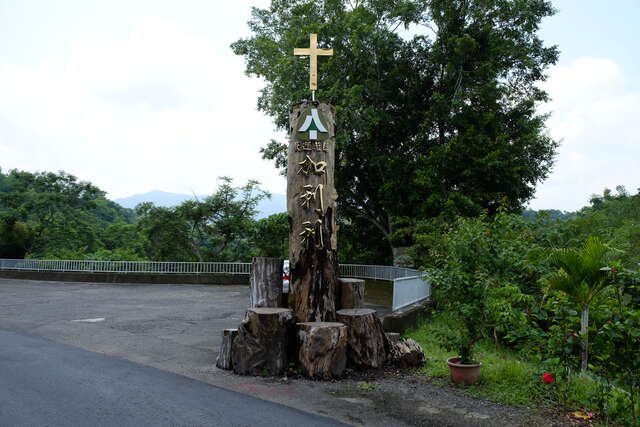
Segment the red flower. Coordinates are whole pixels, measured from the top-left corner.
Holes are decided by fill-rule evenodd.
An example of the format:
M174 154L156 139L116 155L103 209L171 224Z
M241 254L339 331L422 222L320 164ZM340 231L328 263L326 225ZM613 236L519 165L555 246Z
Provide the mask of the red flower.
M550 373L545 372L542 377L542 379L544 382L549 384L555 382L555 380L554 376Z

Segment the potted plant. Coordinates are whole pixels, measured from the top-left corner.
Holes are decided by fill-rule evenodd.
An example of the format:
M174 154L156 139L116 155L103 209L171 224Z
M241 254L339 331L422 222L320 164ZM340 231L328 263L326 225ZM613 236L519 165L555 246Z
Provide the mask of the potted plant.
M471 385L479 381L481 364L474 358L474 352L477 342L482 339L487 317L486 306L488 279L482 275L473 278L459 270L456 275L455 269L447 268L434 273L434 278L441 296L438 300L438 308L444 311L451 319L452 326L441 333L443 347L456 352L454 356L447 359L452 381L457 384Z
M454 356L447 359L447 364L449 368L451 380L456 384L469 385L474 384L480 379L480 369L483 364L473 359L475 342L481 337L467 331L453 333L458 336L451 339L446 346L452 350L457 351L458 356Z
M455 352L447 361L453 383L469 385L479 381L481 365L474 356L476 343L484 337L489 319L489 296L490 288L497 283L493 273L494 267L492 260L495 256L491 249L493 245L487 232L487 226L482 220L474 221L459 220L442 238L441 248L433 253L437 258L437 268L431 270L437 309L450 320L450 326L441 334L443 347Z
M434 300L438 310L451 319L444 336L442 346L456 352L447 362L454 382L471 384L479 379L481 365L474 355L475 346L481 339L491 337L497 344L506 334L516 331L520 334L529 328L524 311L533 298L523 292L518 283L531 279L521 272L523 259L537 246L527 231L530 225L524 221L499 212L494 218L459 218L435 239L430 241L429 257L428 261L434 290Z

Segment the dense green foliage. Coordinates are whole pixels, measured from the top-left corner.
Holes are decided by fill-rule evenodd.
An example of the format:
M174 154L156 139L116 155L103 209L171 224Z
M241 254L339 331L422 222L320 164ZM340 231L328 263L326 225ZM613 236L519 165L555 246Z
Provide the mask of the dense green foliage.
M111 239L110 233L105 233L110 224L126 224L133 220L133 213L106 199L103 192L88 182L78 181L76 177L63 172L57 173L46 172L35 173L13 170L5 174L0 169L0 257L20 258L25 257L57 257L65 254L92 253L105 247L103 240Z
M201 201L197 200L188 200L174 208L158 207L150 203L144 203L135 208L139 218L138 224L141 234L146 238L144 252L148 258L160 261L200 261L223 260L246 260L251 256L252 252L249 242L255 224L254 217L257 213L256 208L258 202L269 195L258 188L258 182L252 180L242 187L234 187L231 178L222 177L215 193Z
M288 224L286 214L278 214L255 221L257 202L270 195L259 189L257 181L251 181L241 187L235 187L230 178L222 177L215 193L201 200L190 200L171 208L155 206L151 203L139 204L134 212L104 198L104 192L91 184L65 173L35 173L13 170L5 174L0 169L0 258L21 258L121 260L188 261L247 261L253 256L286 256L288 248Z
M640 387L640 277L636 244L640 228L639 213L640 194L630 195L620 187L615 197L608 190L601 196L593 196L589 205L567 219L552 219L543 212L529 218L501 212L492 217L460 218L451 223L441 223L435 233L434 222L426 220L423 228L420 223L415 229L414 258L419 265L431 272L437 309L447 320L444 326L429 332L438 335L438 345L461 353L468 350L469 345L478 342L482 348L506 349L541 372L547 370L554 373L558 384L554 388L556 401L599 410L603 417L611 416L617 420L637 424ZM580 377L576 372L588 369L596 377ZM529 381L540 381L538 376Z
M581 328L580 333L583 347L581 369L584 373L588 368L588 338L589 308L594 299L608 287L612 284L613 276L611 272L616 268L612 263L614 254L612 249L604 244L596 237L589 237L583 246L579 249L571 248L561 248L552 250L549 257L551 263L556 269L546 280L549 290L563 292L575 304L581 309Z
M400 229L419 218L474 216L485 210L494 213L500 208L515 212L533 196L535 185L547 176L557 144L545 134L545 117L536 113L536 104L548 99L537 83L545 79L545 70L557 60L557 48L545 46L537 34L541 20L555 12L546 0L453 0L424 2L415 0L367 0L354 2L343 0L273 0L267 9L254 8L249 24L253 36L233 43L234 52L245 57L247 74L262 77L266 84L258 101L258 108L273 117L278 128L287 129L289 104L307 97L308 61L292 56L293 48L308 46L309 33L318 33L320 44L334 48L335 56L320 61L318 99L332 103L337 109L336 183L339 196L339 212L350 223L361 217L373 224L372 232L386 240L387 248L408 246L411 236ZM273 141L262 152L281 168L286 167L286 145ZM407 36L418 28L426 30L425 34Z

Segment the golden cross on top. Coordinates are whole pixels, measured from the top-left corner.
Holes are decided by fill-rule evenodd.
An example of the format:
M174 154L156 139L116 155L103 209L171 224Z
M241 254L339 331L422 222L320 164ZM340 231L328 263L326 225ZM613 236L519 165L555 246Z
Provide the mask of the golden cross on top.
M333 56L333 49L321 49L317 47L317 34L310 34L310 48L294 48L294 55L299 56L310 56L310 89L313 93L317 88L317 56Z

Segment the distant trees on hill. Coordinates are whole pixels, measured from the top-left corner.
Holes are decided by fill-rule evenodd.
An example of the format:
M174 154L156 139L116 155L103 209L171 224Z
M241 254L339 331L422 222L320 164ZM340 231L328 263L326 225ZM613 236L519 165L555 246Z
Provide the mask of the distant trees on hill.
M66 173L11 171L5 173L0 168L0 258L24 258L183 261L247 261L253 256L288 257L288 218L286 213L280 213L255 221L257 203L270 195L259 188L258 182L250 181L242 186L235 186L230 178L221 177L217 191L201 200L189 200L176 207L159 207L149 203L139 204L135 210L126 209L105 198L105 193L93 185ZM640 261L640 193L632 195L623 187L617 187L615 192L607 189L600 195L592 196L587 206L576 212L546 211L525 211L523 215L510 214L528 224L545 247L578 247L590 236L596 236L612 247L622 251L619 258L628 265L637 266ZM339 240L339 259L344 262L387 264L391 261L383 237L373 231L374 226L363 217L351 219L341 218ZM429 250L438 246L441 236L456 222L417 217L405 219L405 239L417 242L413 248L417 264L429 266ZM491 216L484 216L482 221L491 221Z
M288 244L288 223L285 214L276 214L258 221L254 221L257 203L270 195L260 189L258 181L251 181L237 188L229 177L221 177L217 191L201 200L188 200L178 206L170 208L156 206L151 203L139 204L135 210L126 209L105 198L105 193L91 184L66 173L11 171L4 173L0 169L0 258L24 258L123 260L190 261L218 261L247 260L254 255L286 256Z

